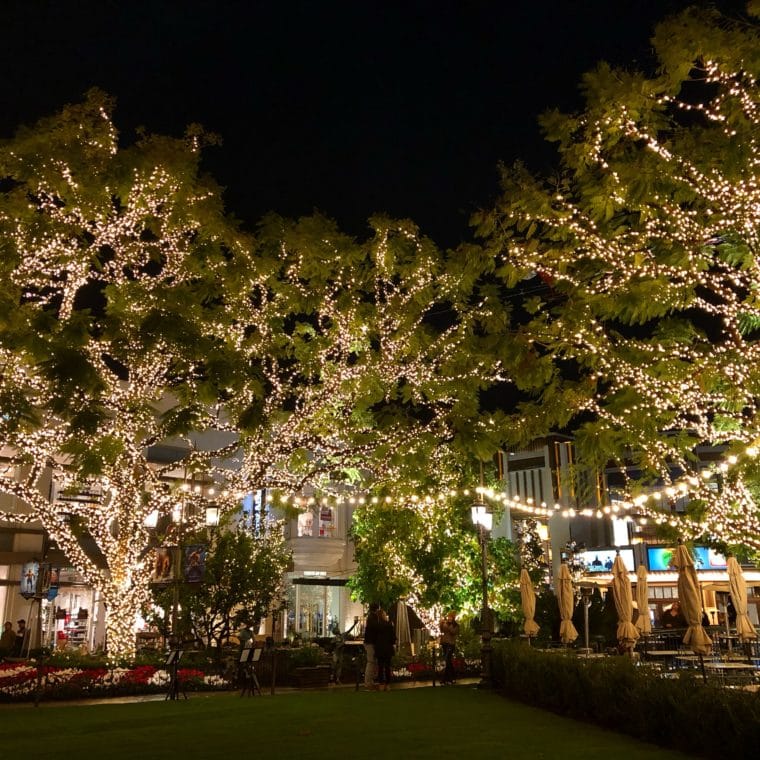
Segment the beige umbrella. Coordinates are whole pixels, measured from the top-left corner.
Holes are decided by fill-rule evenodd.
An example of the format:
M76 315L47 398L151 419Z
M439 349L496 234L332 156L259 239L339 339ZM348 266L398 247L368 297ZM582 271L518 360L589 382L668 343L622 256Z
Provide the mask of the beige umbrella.
M535 594L533 586L527 570L522 568L520 576L520 588L522 608L525 617L524 632L529 637L537 635L540 629L534 619L536 604Z
M682 642L687 645L698 655L705 655L711 652L712 641L702 626L702 604L701 593L693 560L690 553L684 544L679 544L671 564L678 570L678 595L685 618L688 624L688 628Z
M742 642L757 639L757 633L748 615L746 584L741 568L735 557L729 556L727 560L727 566L729 578L729 591L736 613L736 628L738 637Z
M395 622L397 651L400 653L411 653L411 631L409 621L408 609L404 600L400 599L397 604L396 611L396 618Z
M561 620L560 629L560 639L563 644L568 644L573 642L578 637L578 633L572 622L572 617L574 606L574 591L571 577L568 566L564 563L560 565L559 575L557 581L556 592Z
M645 636L651 634L651 622L649 614L648 585L646 568L642 565L637 568L636 599L639 614L635 624L641 635Z
M617 553L612 568L612 587L613 597L618 617L617 638L621 647L630 651L639 637L639 631L632 622L633 612L633 602L631 585L627 570L621 556Z

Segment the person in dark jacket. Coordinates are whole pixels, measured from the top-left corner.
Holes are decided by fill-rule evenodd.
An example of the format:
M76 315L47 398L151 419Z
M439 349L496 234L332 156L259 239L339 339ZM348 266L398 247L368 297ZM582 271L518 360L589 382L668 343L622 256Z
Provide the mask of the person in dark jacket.
M459 632L459 625L456 619L456 614L452 610L440 624L441 638L441 646L445 662L445 667L442 680L442 684L453 684L455 680L455 672L453 662L453 658Z
M365 686L368 690L372 690L376 687L374 683L376 668L376 661L375 648L376 638L379 621L378 613L379 611L379 604L373 601L369 606L369 611L365 622L364 639L364 647L366 655L365 676Z
M395 649L395 645L396 635L394 626L390 621L387 614L384 610L379 610L378 614L379 620L376 634L375 649L378 671L379 690L388 692L391 678L391 662Z
M670 608L663 613L662 620L662 627L667 628L685 628L688 624L680 608L680 602L677 600L672 603Z

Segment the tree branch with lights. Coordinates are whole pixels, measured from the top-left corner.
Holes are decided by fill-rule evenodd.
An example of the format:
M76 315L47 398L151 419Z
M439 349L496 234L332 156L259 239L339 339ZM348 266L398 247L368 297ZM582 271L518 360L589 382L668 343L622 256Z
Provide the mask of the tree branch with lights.
M750 488L759 473L750 452L760 437L758 417L760 391L757 293L760 270L757 257L760 222L760 146L758 142L760 43L757 24L730 20L713 11L688 10L658 25L652 40L659 68L651 75L601 65L583 79L586 109L576 116L549 112L541 120L548 139L558 144L561 169L553 180L534 178L520 165L503 173L504 192L495 208L476 219L508 285L532 275L541 287L525 301L526 316L521 331L550 382L534 389L535 400L522 405L519 423L526 439L559 427L574 430L580 460L597 469L613 463L628 475L626 495L639 511L685 536L760 549L760 516ZM723 447L733 465L702 477L695 450L701 443ZM645 489L657 484L690 503L683 515L669 509L670 497L658 503L647 499Z
M193 126L182 139L143 135L133 145L121 146L112 120L113 100L94 90L85 101L23 130L0 148L0 241L5 288L0 296L0 455L4 461L0 491L15 497L14 507L0 511L0 520L39 524L106 602L108 653L116 659L134 654L133 620L147 598L155 522L168 520L169 540L176 542L201 526L204 504L235 510L243 493L256 487L295 492L307 485L326 489L339 471L387 481L412 461L431 467L437 444L456 439L476 406L479 391L502 376L500 347L505 333L497 297L483 287L482 275L493 265L487 255L440 251L410 223L374 218L369 240L356 241L319 216L292 222L273 216L248 236L224 214L217 186L200 172L201 149L214 139Z

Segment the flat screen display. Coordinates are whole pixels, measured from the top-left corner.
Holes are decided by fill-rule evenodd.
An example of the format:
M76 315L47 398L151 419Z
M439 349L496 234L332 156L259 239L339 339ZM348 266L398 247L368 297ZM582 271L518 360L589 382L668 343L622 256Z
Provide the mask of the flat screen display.
M633 550L629 548L602 548L604 549L588 550L576 555L576 558L582 560L586 573L611 573L616 553L618 550L627 570L631 572L635 571L635 567Z
M712 549L704 546L697 546L693 548L692 555L697 570L716 570L725 569L727 566L725 557ZM647 554L649 571L673 571L674 569L671 565L675 551L675 547L647 547Z

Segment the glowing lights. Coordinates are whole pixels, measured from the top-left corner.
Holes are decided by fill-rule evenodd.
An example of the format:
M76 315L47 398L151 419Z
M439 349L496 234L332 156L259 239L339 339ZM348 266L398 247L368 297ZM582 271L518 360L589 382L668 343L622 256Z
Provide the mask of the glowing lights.
M482 215L483 229L508 281L534 273L542 280L527 300L529 315L519 327L520 337L536 351L530 358L542 372L534 390L538 401L521 404L522 427L538 436L560 426L575 433L579 461L593 469L615 468L623 476L622 495L657 523L674 527L685 537L699 537L760 549L760 521L752 486L757 487L756 468L751 465L760 435L760 332L760 306L758 300L760 225L760 96L756 58L758 27L692 10L662 23L654 38L661 65L657 76L601 68L586 77L587 109L578 115L550 114L543 126L559 147L562 175L542 182L519 167L504 173L504 192L492 213ZM726 451L725 462L695 471L702 445ZM694 60L694 40L699 39L699 58ZM652 482L663 485L644 495Z

